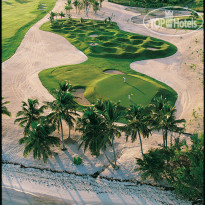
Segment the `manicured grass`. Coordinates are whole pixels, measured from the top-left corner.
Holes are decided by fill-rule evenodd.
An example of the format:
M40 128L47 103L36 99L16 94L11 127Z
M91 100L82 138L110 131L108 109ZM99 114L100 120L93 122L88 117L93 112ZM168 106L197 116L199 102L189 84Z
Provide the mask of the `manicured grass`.
M204 27L203 22L203 16L199 16L199 17L195 19L194 20L192 16L181 16L179 17L174 17L173 19L169 20L164 20L164 23L161 24L162 27L176 29L182 29L195 30L201 28L203 28ZM192 24L192 21L196 21L196 24L198 25ZM158 26L160 22L158 21L156 21L156 23ZM175 22L180 22L178 23L173 23ZM179 24L182 23L182 26ZM183 23L186 22L186 24ZM189 24L190 22L190 26Z
M39 73L39 77L42 83L49 91L54 88L58 87L58 83L68 79L74 87L85 88L85 96L91 103L95 102L96 98L110 99L114 102L118 102L120 99L122 106L128 106L131 104L139 104L146 105L150 103L155 95L162 95L168 98L173 105L177 98L177 93L171 88L164 84L142 74L136 72L130 69L130 63L134 61L149 59L166 57L173 54L178 50L175 46L167 42L157 39L132 33L121 31L118 27L116 23L106 24L102 21L86 20L82 23L77 19L71 21L73 22L65 21L61 22L55 27L48 22L41 27L42 30L53 32L63 36L67 39L75 46L82 51L88 56L88 60L80 64L64 66L44 70ZM107 74L107 73L102 72L108 69L113 69L118 70L124 73L124 75ZM123 80L123 76L126 76L126 84ZM131 96L131 101L129 101L128 97L129 93ZM158 50L148 50L151 48L154 48Z
M4 61L11 57L15 52L29 28L44 16L54 7L56 0L5 0L7 1L2 1L2 61Z

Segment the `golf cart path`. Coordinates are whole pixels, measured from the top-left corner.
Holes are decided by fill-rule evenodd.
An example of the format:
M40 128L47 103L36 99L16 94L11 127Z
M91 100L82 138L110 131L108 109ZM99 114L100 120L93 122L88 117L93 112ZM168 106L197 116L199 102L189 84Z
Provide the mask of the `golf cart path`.
M29 98L37 98L40 102L52 100L53 98L41 83L38 77L38 73L42 70L63 65L78 64L87 60L87 57L80 51L73 46L64 38L58 35L40 30L39 27L48 20L48 15L32 26L26 34L21 44L14 55L2 64L2 95L6 97L11 102L7 107L12 113L12 118L3 115L2 128L3 128L2 137L2 159L28 165L37 166L42 168L45 167L58 170L67 170L75 172L92 174L102 169L103 165L107 163L106 159L102 155L97 159L91 156L89 152L84 155L82 150L78 151L76 144L69 144L69 152L60 152L59 148L55 150L59 154L48 160L49 164L44 164L42 160L38 161L34 160L31 155L26 158L22 156L24 146L19 146L18 141L23 135L22 130L14 122L16 114L20 109L21 105L21 101L25 101ZM112 20L117 22L121 29L127 31L140 34L152 36L161 39L166 40L174 44L179 48L178 52L174 55L163 59L159 59L134 62L130 65L131 69L144 73L161 81L169 85L178 92L179 98L176 105L178 110L178 118L186 117L187 113L191 107L197 100L196 95L200 88L195 85L191 87L186 81L180 73L181 64L186 57L187 51L184 45L189 45L195 37L200 38L202 31L199 31L192 35L188 35L182 39L178 37L157 36L149 32L143 25L130 23L129 19L138 14L126 10L124 6L114 4L107 2L103 2L103 8L99 11L97 15L91 14L88 16L94 19L100 19L104 20L107 17L112 15ZM123 152L119 160L122 168L119 173L113 172L110 168L105 170L101 175L108 176L118 175L119 178L135 177L139 176L134 170L136 162L134 155L131 159L129 153L131 148L135 156L140 154L139 145L135 145L130 142L124 143L125 139L123 135L122 138L116 140L117 150L117 154ZM78 167L71 163L72 158L75 153L79 153L83 158L83 164ZM143 142L145 151L158 142L159 136L156 135L155 138ZM55 12L64 11L65 0L58 0L53 10ZM79 17L73 10L72 17ZM68 133L65 126L65 135ZM72 133L75 141L75 133ZM131 160L128 162L127 159Z

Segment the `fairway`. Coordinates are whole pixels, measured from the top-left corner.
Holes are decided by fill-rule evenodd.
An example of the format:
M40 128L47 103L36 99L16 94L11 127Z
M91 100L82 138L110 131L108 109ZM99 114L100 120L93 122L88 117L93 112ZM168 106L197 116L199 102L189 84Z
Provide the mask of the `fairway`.
M53 8L56 1L57 0L4 0L6 1L2 1L2 62L6 60L12 56L13 55L20 44L26 33L30 27L44 16Z
M42 83L49 91L54 88L58 87L58 83L67 80L76 88L84 88L85 90L84 96L92 103L95 103L97 98L109 99L117 103L120 99L122 105L127 107L131 104L138 104L147 105L152 101L153 97L163 95L163 97L167 97L171 104L174 104L177 98L177 93L170 87L160 82L139 73L137 73L129 68L131 62L141 60L167 57L175 53L177 49L175 46L169 43L155 38L122 31L118 28L117 24L112 22L106 23L102 21L86 20L82 22L78 19L74 19L70 20L57 21L58 23L51 24L48 22L43 25L40 29L53 32L63 36L67 39L80 50L84 52L88 57L87 61L77 65L70 65L44 70L39 73L39 77ZM110 74L102 72L109 69L119 70L125 75ZM123 84L123 77L127 77L127 82ZM131 96L131 100L127 99L129 94Z

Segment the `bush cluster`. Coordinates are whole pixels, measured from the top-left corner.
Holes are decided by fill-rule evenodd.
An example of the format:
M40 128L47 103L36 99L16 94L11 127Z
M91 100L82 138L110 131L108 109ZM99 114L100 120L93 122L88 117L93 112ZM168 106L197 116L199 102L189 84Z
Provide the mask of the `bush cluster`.
M195 134L190 137L192 143L191 145L187 145L186 141L180 141L179 138L176 138L172 146L168 147L165 149L151 149L148 153L144 155L144 160L137 158L137 163L138 167L136 170L142 171L142 179L144 180L150 177L157 181L162 179L166 179L170 185L174 188L176 193L181 195L191 200L203 199L204 193L204 134L199 135Z

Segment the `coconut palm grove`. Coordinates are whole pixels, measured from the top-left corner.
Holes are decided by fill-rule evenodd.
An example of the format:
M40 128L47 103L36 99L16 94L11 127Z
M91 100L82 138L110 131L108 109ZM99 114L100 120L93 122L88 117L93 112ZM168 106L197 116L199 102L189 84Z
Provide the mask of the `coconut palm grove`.
M165 37L144 32L132 29L135 25L129 27L131 20L123 21L116 18L118 10L126 8L123 12L128 15L136 8L142 9L141 15L146 15L149 10L167 6L187 7L197 12L203 12L203 2L195 0L189 1L160 1L146 0L142 1L116 0L105 1L101 0L53 0L49 1L5 0L2 4L2 61L4 66L12 60L13 66L18 66L18 61L13 60L20 53L21 45L29 32L33 32L34 36L29 41L45 46L43 34L57 36L60 40L65 38L70 48L78 49L79 55L87 56L87 60L57 66L45 65L38 69L38 62L31 65L37 67L37 72L28 66L15 67L18 69L28 69L31 77L24 81L28 89L35 84L29 83L33 79L32 72L36 72L35 77L38 84L35 90L44 87L42 94L38 95L31 89L30 95L19 94L15 89L21 89L20 83L15 85L12 91L17 98L13 98L3 90L2 105L3 139L8 138L9 129L5 123L11 124L12 129L19 130L14 132L15 144L12 149L18 149L22 157L19 161L10 161L3 155L2 160L3 166L11 164L25 168L71 174L81 175L80 170L88 169L86 159L93 160L100 160L101 165L93 163L96 171L88 175L99 180L115 180L115 176L124 170L124 156L128 164L132 161L132 173L139 173L140 177L135 178L127 172L128 177L117 183L132 182L136 180L140 185L147 184L156 187L161 187L172 192L181 200L187 200L187 204L192 203L204 204L204 134L200 131L190 132L188 128L193 124L191 119L178 114L180 106L183 106L181 93L169 84L132 68L130 65L140 63L152 61L153 65L152 69L158 69L156 62L163 62L182 53L178 45L174 43L174 37ZM80 173L65 168L62 172L56 170L54 160L58 158L60 166L65 166L62 158L70 154L66 162L70 166L74 167ZM189 107L193 116L196 121L202 110ZM139 154L135 155L130 148L130 155L123 155L128 147L135 147ZM22 53L27 60L35 58L35 54L29 57L30 44L28 44L28 53ZM39 34L35 34L33 28L39 24ZM116 175L100 175L108 170ZM53 42L53 52L59 52L54 48L57 42ZM3 66L3 79L11 79L5 75ZM202 54L202 49L196 53L200 58ZM12 83L17 83L17 75L13 79ZM40 40L34 40L40 34L42 35ZM172 79L168 72L166 78ZM4 151L4 145L2 152L8 153L9 149ZM110 8L117 9L115 14ZM195 47L190 43L190 50ZM40 48L42 57L44 51ZM198 45L195 38L194 45ZM125 204L139 204L129 202ZM39 23L42 18L44 19L40 25ZM164 24L162 29L167 30ZM181 36L180 40L187 39ZM167 68L171 65L168 61ZM101 204L109 204L108 201ZM8 142L3 140L3 144ZM53 167L48 168L53 163ZM82 176L87 174L83 172Z

